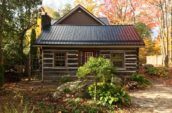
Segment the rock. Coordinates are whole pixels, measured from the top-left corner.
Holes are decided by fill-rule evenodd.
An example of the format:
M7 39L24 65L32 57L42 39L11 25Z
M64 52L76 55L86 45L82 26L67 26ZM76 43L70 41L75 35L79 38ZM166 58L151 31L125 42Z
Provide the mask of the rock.
M63 92L65 88L67 88L73 92L76 92L80 87L84 87L83 86L79 84L83 81L74 81L72 82L68 82L61 85L57 88L57 90L53 93L53 97L56 98L60 98L60 96Z

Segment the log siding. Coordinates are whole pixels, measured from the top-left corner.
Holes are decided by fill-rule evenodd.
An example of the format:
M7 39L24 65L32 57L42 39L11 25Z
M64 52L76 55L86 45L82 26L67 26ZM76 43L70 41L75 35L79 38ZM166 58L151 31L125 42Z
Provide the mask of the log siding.
M78 67L82 65L82 59L83 61L82 55L83 57L83 52L88 49L75 48L71 49L67 48L43 48L42 53L42 79L46 80L48 79L52 80L59 77L66 75L71 75L75 76L77 71ZM136 48L131 48L127 49L123 48L117 48L111 49L113 48L105 49L98 49L100 48L94 49L89 49L90 52L91 50L97 54L94 56L103 56L106 58L111 59L111 53L124 53L124 68L119 68L117 69L118 73L126 74L130 74L137 71L138 69L138 49ZM55 67L54 64L54 54L57 52L61 52L59 51L67 53L66 54L66 65L63 67Z

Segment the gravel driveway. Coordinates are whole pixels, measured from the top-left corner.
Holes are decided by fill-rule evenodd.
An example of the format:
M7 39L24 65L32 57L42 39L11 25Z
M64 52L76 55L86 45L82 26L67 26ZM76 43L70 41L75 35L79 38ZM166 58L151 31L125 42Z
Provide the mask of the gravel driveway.
M172 113L172 87L168 87L162 84L154 84L153 87L149 88L150 89L140 91L136 91L129 94L132 96L132 103L137 106L138 106L138 109L133 113Z

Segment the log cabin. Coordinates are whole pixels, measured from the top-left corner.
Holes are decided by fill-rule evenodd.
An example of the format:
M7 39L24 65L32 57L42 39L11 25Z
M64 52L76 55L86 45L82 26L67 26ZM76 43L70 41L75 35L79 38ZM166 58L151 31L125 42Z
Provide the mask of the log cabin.
M92 14L82 6L78 5L67 14L57 21L51 26L51 18L46 14L42 16L42 32L39 38L36 40L35 45L41 49L42 57L42 80L52 79L52 80L58 77L66 75L75 76L77 71L78 67L83 65L91 56L93 57L102 56L111 60L111 61L117 69L117 72L124 75L133 73L138 71L139 65L139 58L138 56L140 47L144 47L144 43L137 32L133 25L110 25L110 24L107 18L98 18Z

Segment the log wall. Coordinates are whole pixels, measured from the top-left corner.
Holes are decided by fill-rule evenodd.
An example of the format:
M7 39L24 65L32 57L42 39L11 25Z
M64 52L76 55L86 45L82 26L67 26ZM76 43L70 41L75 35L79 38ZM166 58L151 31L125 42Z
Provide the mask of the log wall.
M76 70L77 70L81 62L81 59L83 58L79 58L83 55L81 55L82 51L81 49L76 49L78 48L72 49L66 49L48 48L43 48L42 55L43 55L42 64L42 72L43 80L51 79L51 80L56 78L59 77L66 75L71 75L71 76L76 74ZM104 49L102 50L98 49L96 50L98 54L105 57L110 59L111 57L111 53L116 52L123 52L124 54L124 68L122 69L118 69L118 72L126 74L136 72L138 69L138 50L137 48L129 49L122 49L118 48L120 49ZM58 51L62 51L66 52L66 66L64 67L55 67L54 64L54 53Z
M116 49L114 50L100 50L100 55L105 56L103 57L111 59L111 53L116 53L121 52L119 53L124 53L124 68L122 69L117 69L117 72L124 74L126 74L133 73L138 71L139 64L138 63L139 59L138 58L138 49Z

